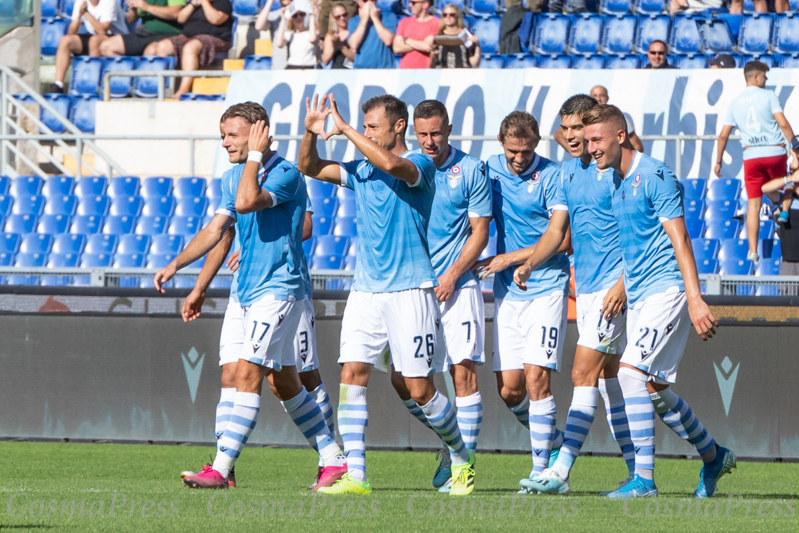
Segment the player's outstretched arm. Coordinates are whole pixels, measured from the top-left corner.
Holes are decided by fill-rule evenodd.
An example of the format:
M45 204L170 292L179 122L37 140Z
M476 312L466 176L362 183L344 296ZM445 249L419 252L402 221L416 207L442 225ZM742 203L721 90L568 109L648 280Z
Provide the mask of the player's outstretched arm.
M272 207L273 203L272 197L268 191L258 184L258 174L263 160L268 154L272 139L269 135L269 128L264 121L259 120L251 126L248 144L248 158L241 176L235 200L236 212L244 214Z
M210 223L193 238L182 252L168 265L156 273L153 282L156 290L165 294L163 285L173 278L177 271L191 264L207 253L223 239L227 230L233 225L234 220L226 215L215 214Z
M439 301L444 302L454 293L456 284L459 278L468 270L473 266L488 243L490 230L490 223L491 217L477 217L469 219L472 231L464 245L458 258L443 275L438 278L439 285L435 289L436 294Z
M396 155L375 143L349 125L338 112L334 95L330 94L330 101L331 113L336 129L346 136L365 157L369 161L377 168L400 180L404 181L410 185L415 185L420 178L420 172L417 166L411 161ZM399 128L399 121L394 125Z
M729 137L733 129L733 126L725 125L720 132L718 139L718 144L715 171L716 176L720 178L722 177L721 173L723 157Z
M206 260L196 281L193 289L183 302L181 314L184 322L192 321L200 316L207 290L211 282L218 272L229 252L233 242L235 234L234 228L230 227L225 233L223 238L207 255Z
M568 211L559 210L553 212L548 228L539 240L534 249L523 265L519 266L514 273L514 282L521 290L527 290L526 284L532 272L548 261L551 257L555 255L562 246L569 231L569 216Z
M690 236L685 225L684 218L681 216L662 223L675 251L679 268L683 277L688 304L689 315L697 332L704 341L715 335L715 328L718 327L718 322L701 296L699 288L699 283L694 254L692 248Z
M317 137L321 136L323 140L327 140L330 136L341 133L335 129L329 132L325 131L325 122L331 110L325 107L327 96L323 96L320 103L319 95L315 93L312 107L309 98L306 98L305 132L300 145L297 164L298 170L305 175L319 180L341 185L341 167L337 162L324 160L319 156L317 148Z

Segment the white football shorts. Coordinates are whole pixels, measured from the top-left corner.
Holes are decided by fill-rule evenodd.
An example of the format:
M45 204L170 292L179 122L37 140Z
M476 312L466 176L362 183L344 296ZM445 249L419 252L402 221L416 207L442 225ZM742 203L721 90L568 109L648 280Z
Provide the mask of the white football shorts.
M626 333L627 311L623 311L617 316L609 321L604 318L601 313L603 301L609 289L605 289L596 292L578 295L576 303L577 321L579 336L578 345L603 353L618 355L623 354L626 344Z

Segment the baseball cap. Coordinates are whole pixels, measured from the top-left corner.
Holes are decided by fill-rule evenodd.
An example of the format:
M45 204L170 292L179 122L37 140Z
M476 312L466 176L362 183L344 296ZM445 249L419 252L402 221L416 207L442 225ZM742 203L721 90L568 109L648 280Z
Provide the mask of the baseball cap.
M733 56L729 54L716 54L713 58L708 60L708 65L715 65L721 68L736 68L736 64L735 60Z

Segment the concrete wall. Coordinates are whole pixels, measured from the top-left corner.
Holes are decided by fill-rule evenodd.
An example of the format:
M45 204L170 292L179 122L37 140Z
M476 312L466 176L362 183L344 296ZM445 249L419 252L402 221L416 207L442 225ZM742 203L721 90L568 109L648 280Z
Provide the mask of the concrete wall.
M5 35L0 37L0 64L16 67L24 71L23 80L35 90L39 89L40 40L39 33L40 9L39 0L35 1L35 24L31 26L24 26L15 28ZM18 88L12 88L12 92L16 92Z

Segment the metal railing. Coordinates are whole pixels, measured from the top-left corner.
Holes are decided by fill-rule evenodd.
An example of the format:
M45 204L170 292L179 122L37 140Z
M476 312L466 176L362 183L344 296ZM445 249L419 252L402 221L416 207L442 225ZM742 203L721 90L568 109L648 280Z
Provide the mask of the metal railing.
M157 90L157 100L162 101L165 97L165 87L167 78L176 78L186 76L196 78L203 78L214 77L218 78L231 76L231 71L195 71L173 70L154 70L150 71L137 70L133 71L110 71L105 73L103 77L103 101L109 101L111 97L110 90L110 77L153 77L157 78L158 87Z

